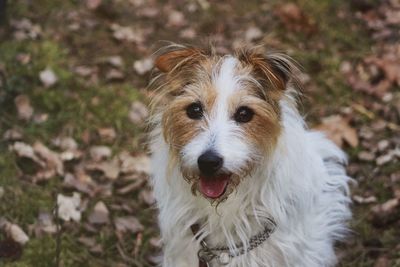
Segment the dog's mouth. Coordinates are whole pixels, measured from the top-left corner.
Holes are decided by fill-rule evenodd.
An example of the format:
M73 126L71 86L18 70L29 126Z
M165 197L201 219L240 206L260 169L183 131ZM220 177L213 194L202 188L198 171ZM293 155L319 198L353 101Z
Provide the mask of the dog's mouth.
M223 173L218 175L209 177L200 175L200 179L199 188L200 192L205 196L212 199L216 199L221 197L225 193L228 186L230 180L231 174Z

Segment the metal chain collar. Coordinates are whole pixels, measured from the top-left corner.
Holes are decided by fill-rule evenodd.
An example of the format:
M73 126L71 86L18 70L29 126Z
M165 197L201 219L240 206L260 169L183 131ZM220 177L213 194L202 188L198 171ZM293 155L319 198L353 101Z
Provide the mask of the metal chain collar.
M232 258L242 255L251 251L258 247L266 241L274 231L276 227L276 223L270 218L267 223L264 224L264 230L256 235L249 239L249 245L245 248L244 244L236 245L236 251L232 252L230 251L229 247L209 247L203 238L200 242L201 247L198 253L198 257L200 261L205 263L205 266L209 266L209 264L212 260L216 259L220 265L225 265L229 264ZM193 234L195 235L197 234L192 227Z

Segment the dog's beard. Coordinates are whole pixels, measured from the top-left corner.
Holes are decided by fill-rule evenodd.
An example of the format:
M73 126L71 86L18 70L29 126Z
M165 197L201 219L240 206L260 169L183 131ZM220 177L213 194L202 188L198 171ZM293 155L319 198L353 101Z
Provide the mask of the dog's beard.
M250 177L256 167L256 162L252 161L248 161L243 167L234 171L223 170L224 173L229 173L230 175L229 180L224 193L220 197L216 198L210 198L205 196L200 190L200 174L197 170L193 170L181 166L181 171L182 175L187 182L191 185L191 192L195 197L199 193L209 200L211 204L219 204L227 200L230 195L235 191L236 191L241 182L245 179Z

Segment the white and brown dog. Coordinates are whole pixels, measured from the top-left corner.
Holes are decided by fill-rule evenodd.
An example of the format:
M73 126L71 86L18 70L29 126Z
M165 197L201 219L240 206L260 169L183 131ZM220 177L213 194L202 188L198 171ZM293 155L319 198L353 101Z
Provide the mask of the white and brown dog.
M346 160L345 154L320 133L308 130L296 106L295 68L288 58L279 54L262 54L253 49L241 49L230 55L219 55L213 51L177 45L172 45L156 59L155 64L160 72L151 85L157 88L153 103L153 114L151 121L152 180L159 210L159 220L164 247L162 263L163 267L195 267L200 266L259 267L263 266L313 267L334 266L337 261L334 249L334 242L341 239L348 233L346 222L351 216L348 183L350 179L346 174L343 166Z

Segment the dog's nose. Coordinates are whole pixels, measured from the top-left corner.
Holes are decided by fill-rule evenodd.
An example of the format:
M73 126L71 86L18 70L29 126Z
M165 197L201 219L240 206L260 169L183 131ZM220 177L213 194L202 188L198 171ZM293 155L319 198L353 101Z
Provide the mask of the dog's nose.
M218 170L220 170L223 164L223 158L221 157L215 152L211 150L209 150L204 153L198 158L198 166L200 170L200 171L203 175L210 176L214 175Z

